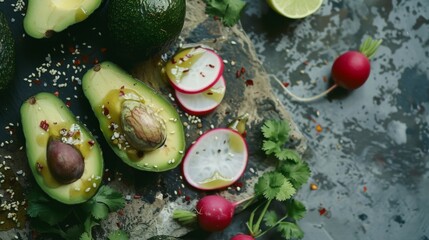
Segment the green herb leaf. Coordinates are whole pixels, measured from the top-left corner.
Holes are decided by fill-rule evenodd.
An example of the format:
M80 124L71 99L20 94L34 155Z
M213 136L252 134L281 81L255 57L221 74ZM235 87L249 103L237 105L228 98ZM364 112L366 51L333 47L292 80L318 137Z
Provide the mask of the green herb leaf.
M291 160L295 162L301 161L301 157L300 156L295 150L289 149L281 149L280 151L274 152L276 157L280 160L282 161L287 160Z
M121 230L117 230L109 234L108 239L109 240L128 240L129 238L128 234L125 231Z
M67 240L74 240L79 239L79 238L82 234L84 231L83 227L80 225L73 225L65 231L65 237L63 237Z
M278 143L270 140L264 140L263 143L262 149L264 150L267 155L269 155L273 153L277 153L281 151L281 149Z
M304 217L306 213L306 209L305 205L301 202L295 199L291 199L290 201L287 201L286 206L286 208L288 212L288 217L289 217L295 220L299 220L303 218Z
M274 227L279 219L278 218L278 217L275 211L270 211L272 210L268 211L267 211L264 217L264 222L267 227Z
M121 193L120 193L109 187L104 185L105 186L101 186L98 192L93 198L94 201L98 203L102 203L106 205L109 209L110 213L118 210L124 207L125 205L125 200Z
M258 195L263 195L266 199L271 200L275 199L279 201L283 201L290 198L296 191L292 184L280 173L276 172L265 172L259 179L255 186L255 193Z
M277 229L282 235L285 239L299 239L303 238L304 234L304 233L298 225L294 223L290 222L282 222L278 225Z
M222 19L222 23L226 26L230 27L237 23L239 20L241 15L241 11L243 10L246 4L243 0L205 0L206 6L206 13L212 16L220 17Z
M52 199L43 192L37 187L36 187L27 195L28 201L27 214L31 217L39 219L47 223L52 226L57 224L67 218L72 211L73 207L61 203Z
M289 161L283 162L280 165L277 170L287 178L288 178L293 185L296 189L300 188L303 184L307 182L310 176L311 172L309 167L307 163L301 160L300 161L294 162Z
M102 220L107 218L109 213L109 208L103 203L95 203L92 208L91 211L91 215L97 220Z
M93 240L91 236L86 232L84 233L80 236L79 240Z
M289 122L285 120L268 120L264 122L264 124L261 129L263 134L265 138L276 142L280 142L282 146L289 139L289 135L290 129Z

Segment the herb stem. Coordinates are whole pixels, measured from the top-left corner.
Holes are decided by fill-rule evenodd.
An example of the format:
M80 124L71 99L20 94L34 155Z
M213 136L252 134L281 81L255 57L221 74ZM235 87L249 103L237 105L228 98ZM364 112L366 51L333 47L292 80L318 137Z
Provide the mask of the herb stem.
M266 212L267 212L268 208L270 205L272 201L272 199L269 200L267 200L263 209L260 214L258 219L255 225L253 225L253 232L257 235L259 236L260 231L261 233L260 226L260 225L264 217Z
M278 227L276 226L288 217L288 214L285 215L285 216L280 219L274 224L273 225L262 232L260 233L256 236L254 237L260 237L267 233L268 232L272 229L276 227Z

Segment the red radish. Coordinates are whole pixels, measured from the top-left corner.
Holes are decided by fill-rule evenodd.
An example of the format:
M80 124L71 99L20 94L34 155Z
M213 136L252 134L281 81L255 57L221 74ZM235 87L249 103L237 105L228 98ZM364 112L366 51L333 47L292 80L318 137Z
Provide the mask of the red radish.
M238 234L234 236L229 240L254 240L255 238L253 236L244 234Z
M205 190L211 190L224 188L231 185L239 179L244 172L247 165L248 155L247 143L240 133L235 130L228 128L217 128L208 131L198 138L196 142L189 148L182 162L182 169L185 180L192 186L198 189Z
M231 223L235 210L235 205L221 196L214 195L206 196L199 200L196 206L197 216L199 226L206 231L212 232L216 231L220 231L226 228Z
M201 47L194 47L185 49L174 55L170 61L168 61L165 67L166 73L169 80L172 85L177 91L189 94L196 93L200 93L212 87L223 74L224 66L222 58L212 50Z
M221 76L216 83L216 84L209 89L201 93L192 94L188 94L180 92L175 89L175 94L180 106L184 109L184 111L190 114L195 115L204 115L209 113L213 111L221 102L225 94L226 85L223 76Z
M185 225L191 225L197 223L203 230L211 232L221 231L228 227L232 221L235 211L236 207L245 202L251 200L253 196L242 200L238 202L233 203L221 196L215 195L207 195L202 198L197 202L196 206L195 211L180 210L176 209L173 213L173 219Z
M374 55L381 44L382 40L374 40L368 37L360 47L359 51L348 51L336 58L332 66L331 73L333 79L335 83L329 89L322 93L313 97L307 98L298 97L288 90L281 81L274 76L274 78L294 100L302 102L307 102L316 100L326 95L337 87L342 87L349 90L357 89L365 83L369 77L371 68L369 59Z
M368 58L363 53L356 51L349 51L339 56L334 62L331 71L332 77L336 84L340 86L349 90L353 90L356 89L364 84L368 78L370 74L370 63Z

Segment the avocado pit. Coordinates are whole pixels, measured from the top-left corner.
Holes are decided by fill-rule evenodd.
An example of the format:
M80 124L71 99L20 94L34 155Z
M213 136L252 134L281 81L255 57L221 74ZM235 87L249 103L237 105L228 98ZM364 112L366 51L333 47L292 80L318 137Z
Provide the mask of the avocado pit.
M59 183L64 184L72 183L78 179L80 179L83 174L84 170L84 159L81 153L77 148L72 145L65 143L58 139L50 138L47 147L46 151L47 163L50 171L52 175Z
M121 112L121 124L125 137L130 145L136 149L142 151L151 151L156 149L163 145L166 140L166 127L162 118L149 106L138 101L130 100L126 100L122 103Z

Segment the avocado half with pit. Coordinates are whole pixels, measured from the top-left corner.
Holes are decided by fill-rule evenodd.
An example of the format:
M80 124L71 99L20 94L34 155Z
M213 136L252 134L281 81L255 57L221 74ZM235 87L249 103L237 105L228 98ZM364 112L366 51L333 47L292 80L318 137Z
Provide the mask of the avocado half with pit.
M89 102L99 122L101 130L107 142L121 160L130 166L140 170L156 172L166 171L177 167L182 160L186 144L183 126L178 113L171 103L146 84L134 78L116 65L110 62L104 62L96 65L85 74L82 81L83 91Z
M36 181L43 191L53 198L60 202L67 204L75 204L84 202L90 199L96 193L102 182L103 166L103 162L102 153L99 145L93 135L87 130L85 126L78 122L76 118L61 99L50 93L43 92L31 97L23 103L20 110L23 130L26 141L26 150L30 169Z
M59 32L76 23L83 21L97 9L103 0L29 0L25 17L23 23L25 32L31 36L38 39L51 37L55 32Z

